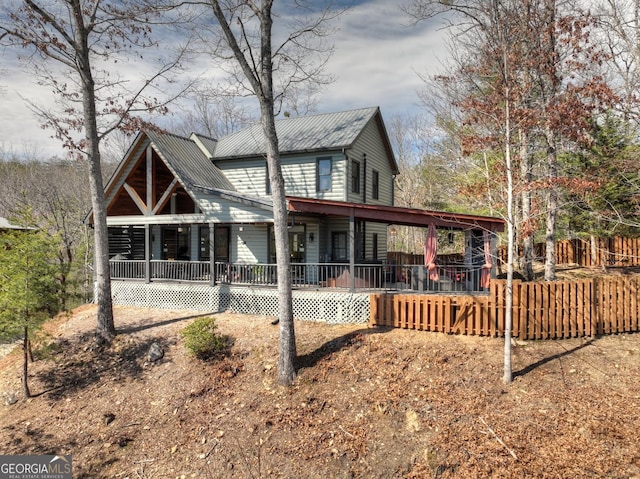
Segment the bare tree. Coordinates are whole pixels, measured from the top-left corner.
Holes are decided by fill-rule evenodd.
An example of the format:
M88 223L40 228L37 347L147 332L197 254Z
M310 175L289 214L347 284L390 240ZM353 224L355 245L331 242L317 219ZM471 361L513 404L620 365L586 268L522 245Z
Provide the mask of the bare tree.
M561 191L567 179L562 177L558 159L562 152L575 148L589 129L590 120L611 106L614 98L604 78L592 66L601 64L606 56L590 38L594 25L594 18L571 3L554 0L530 0L526 2L456 0L449 2L426 0L411 0L408 9L417 20L448 12L447 21L457 27L454 31L458 53L456 57L460 66L446 81L454 85L461 83L481 86L491 77L483 77L484 66L497 62L500 56L489 51L483 55L480 50L489 44L496 27L491 11L517 9L520 13L511 21L518 26L517 36L510 36L510 53L513 76L511 106L516 122L511 126L518 130L513 138L518 145L518 154L513 159L520 162L520 223L518 231L525 244L524 265L529 277L532 258L532 236L537 223L533 216L534 187L544 192L545 236L546 245L545 280L555 279L555 245L558 215L560 210ZM501 98L484 94L480 88L474 87L470 92L475 98L458 93L451 99L459 106L465 102L469 105L484 103L483 110L501 104ZM485 125L482 131L471 132L482 141L502 133L499 121L494 126ZM479 125L482 119L467 108L467 113L459 127L463 134L470 124ZM538 165L534 164L533 158L545 159ZM467 146L476 147L473 143L467 138ZM538 178L533 177L533 169L537 169ZM478 63L478 55L484 59Z
M78 158L87 158L92 210L95 230L94 257L98 311L97 335L109 342L115 333L111 296L111 288L108 258L108 241L103 179L101 167L100 143L110 132L119 129L131 131L138 129L143 123L136 114L153 110L162 111L167 105L145 92L165 78L179 63L179 59L166 63L150 77L144 79L138 88L131 89L124 80L110 70L115 62L125 59L132 51L134 56L142 49L155 45L151 37L151 23L154 16L154 10L133 0L55 0L44 2L37 0L13 0L4 5L0 18L0 41L6 46L26 48L29 55L27 59L41 83L50 86L61 106L53 112L36 105L32 105L43 121L45 127L52 128L57 138Z
M282 11L278 18L283 22L275 32L273 0L216 1L210 0L210 5L223 35L224 41L239 68L234 74L247 91L251 92L258 100L262 127L266 142L266 155L272 194L276 254L280 328L278 378L281 384L290 385L296 376L295 359L297 357L293 316L291 280L287 223L287 205L275 124L275 115L280 111L287 94L292 88L311 83L321 83L327 80L321 73L332 48L321 42L332 32L328 28L329 22L340 13L327 8L316 14L318 8L296 1L297 8L305 8L303 12L306 16L289 16L292 12ZM280 39L274 47L273 37ZM287 25L291 29L285 32Z
M469 155L481 155L486 165L488 155L499 160L493 162L496 180L506 178L505 197L509 235L509 259L507 267L507 325L505 329L505 382L510 382L510 331L515 228L513 172L515 159L522 161L520 172L523 182L523 210L525 215L530 215L529 199L531 162L529 148L535 147L545 166L539 185L546 190L546 243L545 280L555 279L555 243L561 183L559 173L558 159L563 143L576 142L588 128L589 121L606 107L611 98L607 85L588 68L591 63L602 59L602 53L589 42L590 16L576 9L560 14L555 0L510 1L506 0L455 0L447 3L429 0L413 0L409 10L416 19L427 18L445 12L453 13L459 21L456 40L462 48L457 57L460 61L454 75L443 77L440 83L455 94L452 99L463 114L460 129L462 150ZM519 158L510 154L515 143L519 146Z
M194 132L200 133L212 138L218 139L231 133L255 123L256 119L253 111L247 103L242 101L243 99L236 96L221 95L207 89L207 90L196 90L192 96L192 102L185 108L178 121L172 126L173 130L186 136Z
M396 179L394 190L394 201L398 206L439 210L447 209L454 201L457 191L454 184L455 176L453 170L455 163L443 149L437 129L424 115L414 114L405 114L392 117L389 123L389 135L396 154L401 175ZM396 226L394 235L389 236L389 250L398 249L408 252L419 253L424 251L424 229L404 226Z
M620 100L617 109L622 115L626 123L628 137L636 137L640 124L640 0L605 0L597 3L596 12L599 26L598 33L602 43L609 53L609 58L604 69L607 74L609 82L615 90Z

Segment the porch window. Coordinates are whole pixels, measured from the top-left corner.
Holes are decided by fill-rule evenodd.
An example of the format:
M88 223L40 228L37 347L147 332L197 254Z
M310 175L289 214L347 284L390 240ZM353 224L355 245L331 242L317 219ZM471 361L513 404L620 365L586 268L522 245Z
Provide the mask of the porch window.
M322 157L317 159L317 191L320 192L331 191L331 171L332 167L331 162L331 157Z
M190 260L190 226L166 226L162 228L162 241L163 247L162 260Z
M348 261L348 243L347 239L348 237L347 232L332 232L332 261Z
M110 259L116 256L120 258L131 260L144 260L145 256L145 233L144 228L136 227L108 227L109 255Z
M290 263L306 263L306 225L300 224L301 225L296 225L289 229L289 241ZM269 229L269 255L270 263L274 264L277 262L276 257L275 238L274 229L271 225Z
M379 199L379 172L373 169L372 174L372 198L376 200Z
M352 193L360 194L360 162L353 159L351 166L351 189Z
M215 260L219 262L229 262L229 226L217 226L215 229ZM200 261L210 261L210 251L209 226L200 226Z

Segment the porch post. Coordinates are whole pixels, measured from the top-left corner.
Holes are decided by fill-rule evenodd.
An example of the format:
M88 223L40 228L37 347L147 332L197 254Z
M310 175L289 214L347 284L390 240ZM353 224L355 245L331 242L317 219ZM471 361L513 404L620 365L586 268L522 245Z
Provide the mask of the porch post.
M215 223L211 222L209 225L209 257L210 257L209 261L210 265L210 286L215 286L216 281L215 258Z
M353 209L351 209L349 219L349 270L350 274L349 291L351 292L355 292L355 218Z
M147 284L151 282L151 261L150 263L151 257L151 237L150 230L151 226L149 224L145 224L145 281Z

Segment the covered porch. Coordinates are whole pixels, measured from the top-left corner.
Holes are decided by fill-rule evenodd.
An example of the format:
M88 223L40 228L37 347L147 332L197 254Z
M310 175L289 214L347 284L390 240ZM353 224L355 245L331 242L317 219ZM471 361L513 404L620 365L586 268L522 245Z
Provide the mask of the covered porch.
M332 289L353 292L371 290L468 293L488 292L488 280L494 273L496 261L496 233L503 230L505 222L496 218L375 205L289 197L291 273L293 288L307 290ZM111 278L124 281L197 283L215 285L275 287L277 266L272 241L272 223L266 222L225 224L203 222L203 218L184 215L171 223L157 224L159 216L147 217L149 224L129 224L112 224L110 231ZM400 262L386 251L387 228L391 225L407 225L425 228L425 254L420 264ZM437 229L464 236L464 250L460 254L437 257Z
M445 292L481 292L482 267L468 268L462 264L435 264L438 271L437 280L430 277L428 267L414 264L397 264L391 260L382 260L375 263L356 263L352 266L348 263L291 263L293 287L299 289L310 289L329 288L350 290L353 277L353 290L362 290L378 289L404 291ZM269 263L247 264L220 262L214 263L213 276L210 262L204 261L154 260L147 262L143 260L112 259L110 263L112 280L133 280L147 282L184 282L205 283L214 285L225 284L239 286L258 286L273 287L277 285L276 277L277 265Z

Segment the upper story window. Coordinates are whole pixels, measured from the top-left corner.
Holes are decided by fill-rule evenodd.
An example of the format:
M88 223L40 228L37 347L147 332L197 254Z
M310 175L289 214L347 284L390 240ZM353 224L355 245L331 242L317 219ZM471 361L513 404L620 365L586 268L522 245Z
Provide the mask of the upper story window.
M377 200L378 198L379 200L379 172L373 169L372 174L372 198Z
M353 160L351 164L351 192L359 194L360 192L360 161Z
M271 188L270 179L269 175L268 166L265 166L265 176L266 194L268 195L272 193Z
M378 235L377 233L373 233L372 238L372 258L374 259L378 259Z
M319 192L331 191L332 181L331 174L332 166L331 157L322 157L317 159L317 180L316 184L318 193Z

